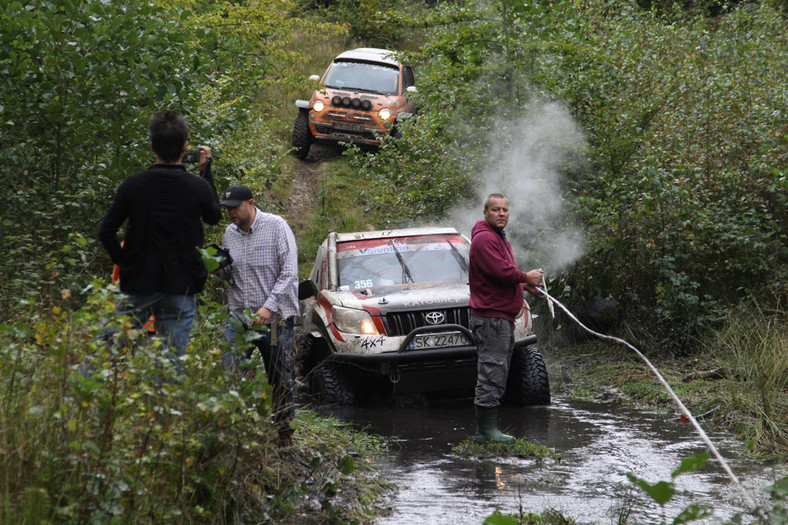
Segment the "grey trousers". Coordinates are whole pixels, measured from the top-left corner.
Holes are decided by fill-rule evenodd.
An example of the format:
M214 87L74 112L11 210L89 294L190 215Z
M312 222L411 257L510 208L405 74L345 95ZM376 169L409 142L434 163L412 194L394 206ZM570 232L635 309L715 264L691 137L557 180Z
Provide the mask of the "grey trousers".
M479 407L488 408L498 407L505 392L507 379L514 346L514 323L506 319L500 318L490 318L470 316L470 324L478 351L477 376L474 404Z

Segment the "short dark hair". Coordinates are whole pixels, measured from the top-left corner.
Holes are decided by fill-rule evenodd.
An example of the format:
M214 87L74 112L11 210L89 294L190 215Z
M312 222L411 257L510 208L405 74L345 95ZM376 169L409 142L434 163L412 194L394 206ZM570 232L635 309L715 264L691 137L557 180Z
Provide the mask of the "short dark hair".
M173 111L162 111L153 115L148 125L148 129L152 146L155 152L160 158L166 162L175 162L179 160L183 152L183 147L188 139L189 130L185 120L182 116Z
M489 195L485 198L484 205L484 210L487 210L489 206L490 200L494 198L499 199L506 199L506 198L503 194L499 193L493 193Z

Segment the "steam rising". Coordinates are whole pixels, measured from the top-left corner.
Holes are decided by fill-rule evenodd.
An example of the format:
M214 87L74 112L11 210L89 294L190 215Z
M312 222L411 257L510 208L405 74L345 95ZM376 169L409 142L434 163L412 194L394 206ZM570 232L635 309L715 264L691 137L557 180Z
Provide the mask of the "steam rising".
M580 257L584 250L583 235L565 209L562 193L562 173L576 166L585 146L585 140L578 126L564 107L553 103L534 106L529 116L521 120L499 123L494 131L493 150L490 155L488 168L477 178L481 182L477 194L477 204L472 208L455 208L450 213L454 225L469 237L474 224L483 218L483 201L490 193L501 193L507 197L510 211L510 220L505 230L514 250L519 267L524 270L542 267L549 273L554 274L568 267Z

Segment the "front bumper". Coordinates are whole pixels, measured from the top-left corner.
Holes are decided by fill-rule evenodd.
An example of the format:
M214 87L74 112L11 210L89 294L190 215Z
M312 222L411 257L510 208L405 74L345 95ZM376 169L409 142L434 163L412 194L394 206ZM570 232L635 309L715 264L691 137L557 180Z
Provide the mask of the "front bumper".
M475 345L458 346L452 347L429 349L410 350L409 345L414 337L422 333L435 333L434 329L430 327L423 327L427 329L416 329L407 336L396 352L391 351L376 353L344 353L336 352L332 354L331 359L335 361L360 365L401 364L416 362L448 360L452 361L476 358L477 349ZM515 347L529 346L537 343L537 335L531 335L515 341ZM462 331L472 341L472 335L467 328L457 325L444 325L448 328L444 331Z
M365 128L353 131L336 129L332 123L318 122L313 121L312 124L314 126L313 133L314 140L318 142L342 142L372 145L376 145L380 144L379 135L388 133L387 129Z
M409 345L413 338L422 333L435 334L435 327L422 327L426 329L416 329L407 336L396 351L384 351L373 353L334 352L328 359L345 366L345 370L356 384L375 385L375 389L390 383L398 392L424 393L437 392L449 393L453 392L467 394L473 390L477 380L477 348L474 344L442 348L410 349ZM515 347L532 345L538 340L534 334L515 341ZM457 325L445 325L445 331L461 331L472 341L472 335L467 328Z

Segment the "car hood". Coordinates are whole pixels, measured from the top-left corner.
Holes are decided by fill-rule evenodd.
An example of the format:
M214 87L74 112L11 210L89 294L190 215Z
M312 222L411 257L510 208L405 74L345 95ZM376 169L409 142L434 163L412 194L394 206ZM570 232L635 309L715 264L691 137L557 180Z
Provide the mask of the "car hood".
M348 291L323 292L333 303L350 308L364 309L371 312L382 311L419 310L433 308L446 308L468 306L470 293L467 281L450 281L448 282L408 284L406 285L386 286Z

